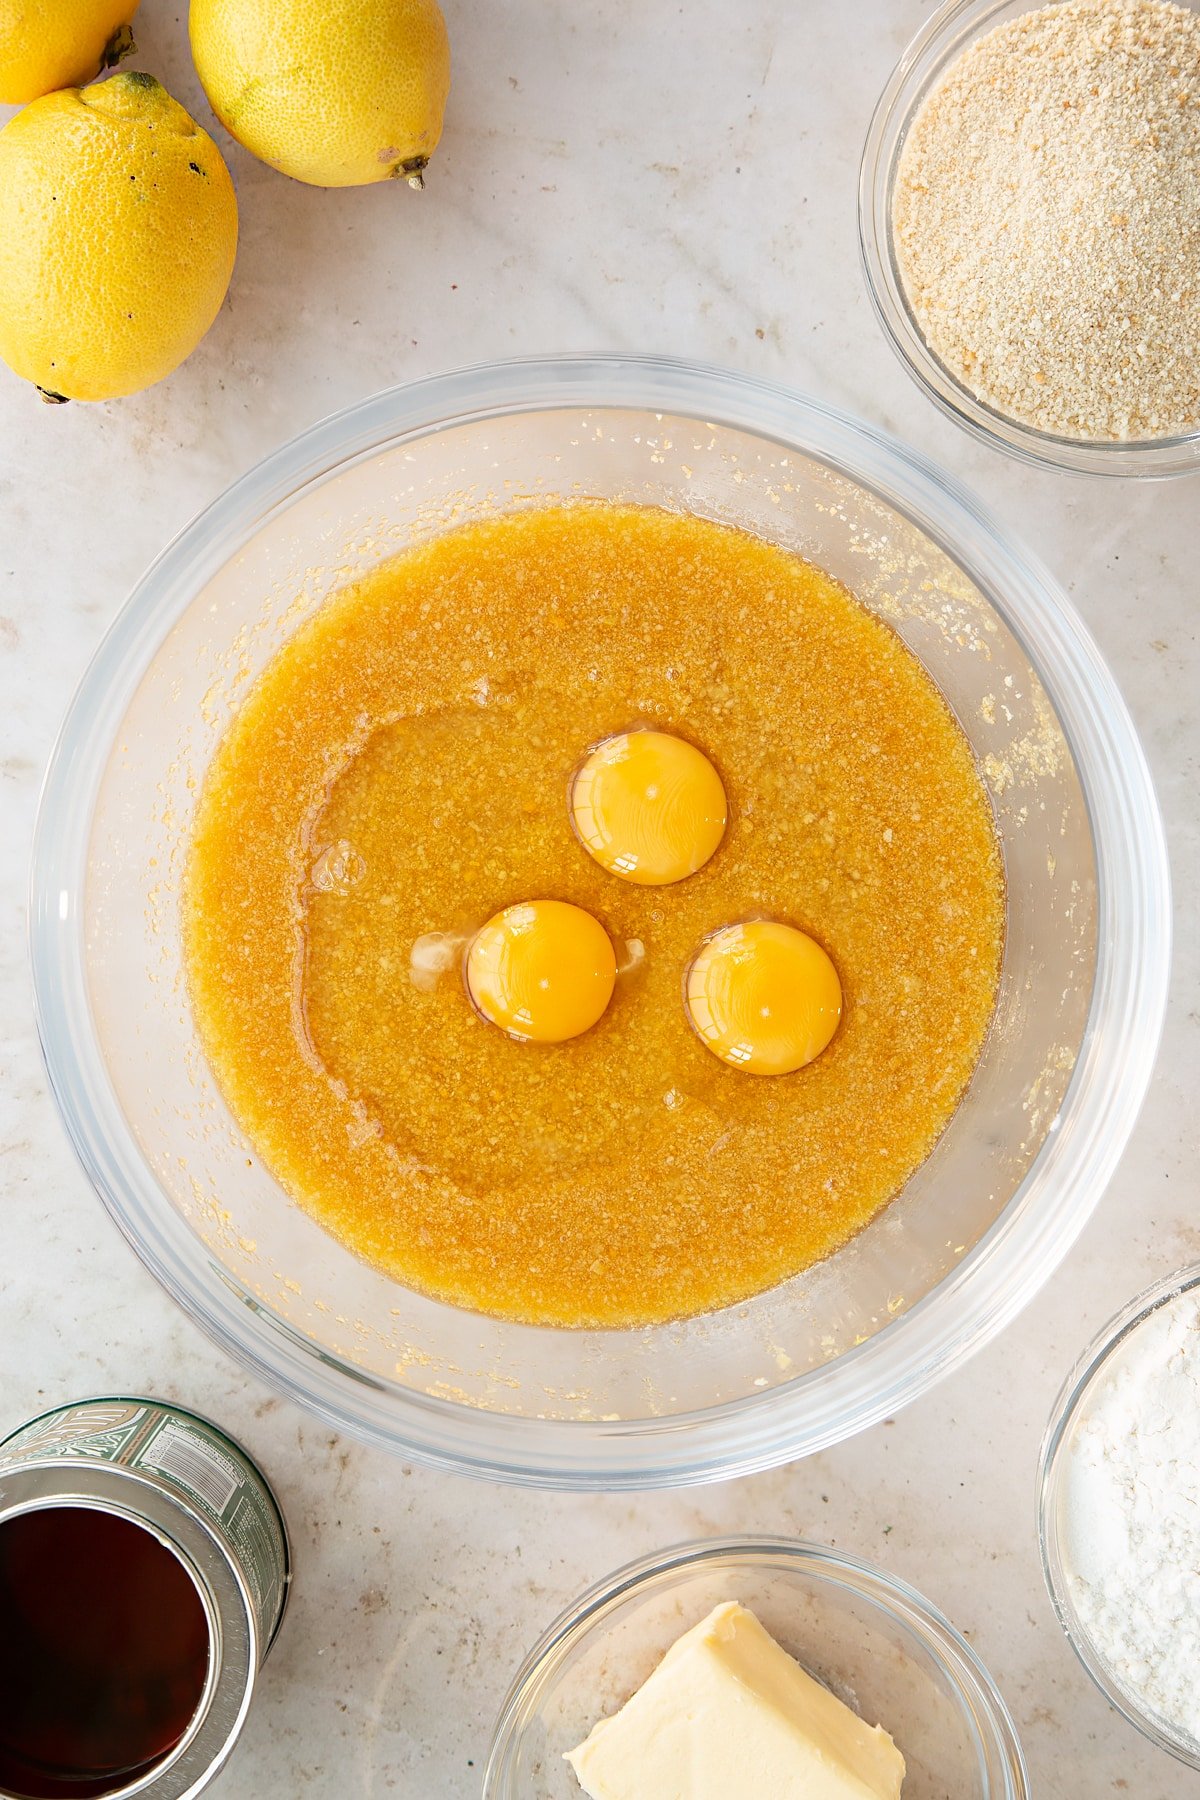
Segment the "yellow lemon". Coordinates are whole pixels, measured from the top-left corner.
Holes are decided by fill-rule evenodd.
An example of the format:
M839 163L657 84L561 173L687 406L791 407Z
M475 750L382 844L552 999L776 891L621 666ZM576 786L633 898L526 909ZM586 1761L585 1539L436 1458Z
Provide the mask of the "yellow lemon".
M217 315L230 281L237 243L237 204L229 173L213 141L150 75L120 72L99 85L57 92L34 101L0 130L0 358L52 398L107 399L140 390L169 374L197 346Z
M140 0L0 0L0 103L23 104L58 89L81 85L134 49L130 24Z
M190 38L196 68L213 110L233 136L263 162L303 182L326 187L361 185L399 176L418 184L440 137L450 78L449 43L437 0L190 0Z

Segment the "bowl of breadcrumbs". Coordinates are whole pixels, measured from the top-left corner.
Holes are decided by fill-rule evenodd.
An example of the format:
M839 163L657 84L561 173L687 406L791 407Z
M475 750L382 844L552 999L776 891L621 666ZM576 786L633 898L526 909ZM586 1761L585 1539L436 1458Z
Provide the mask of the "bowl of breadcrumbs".
M1166 0L1071 0L1032 8L1018 0L952 0L928 20L897 66L870 125L860 180L860 237L868 285L884 330L917 381L942 408L983 438L1027 460L1081 472L1160 476L1200 468L1200 7Z

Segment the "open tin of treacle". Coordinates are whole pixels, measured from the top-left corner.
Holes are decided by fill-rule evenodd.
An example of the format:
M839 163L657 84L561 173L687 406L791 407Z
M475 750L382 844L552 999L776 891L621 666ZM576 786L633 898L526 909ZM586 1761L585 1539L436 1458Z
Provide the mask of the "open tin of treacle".
M125 1800L186 1800L203 1792L228 1757L245 1720L257 1675L279 1629L291 1581L290 1549L282 1513L266 1479L244 1450L213 1424L164 1401L121 1397L86 1400L48 1411L0 1443L0 1800Z

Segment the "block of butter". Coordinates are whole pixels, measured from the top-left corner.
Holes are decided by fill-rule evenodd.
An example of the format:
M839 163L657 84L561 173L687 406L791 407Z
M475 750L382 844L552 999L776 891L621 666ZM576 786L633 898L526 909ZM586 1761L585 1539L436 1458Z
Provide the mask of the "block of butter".
M878 1725L871 1727L806 1672L774 1641L752 1612L735 1602L725 1602L671 1647L649 1678L618 1713L601 1721L567 1758L590 1800L789 1800L900 1800L905 1762L888 1733Z

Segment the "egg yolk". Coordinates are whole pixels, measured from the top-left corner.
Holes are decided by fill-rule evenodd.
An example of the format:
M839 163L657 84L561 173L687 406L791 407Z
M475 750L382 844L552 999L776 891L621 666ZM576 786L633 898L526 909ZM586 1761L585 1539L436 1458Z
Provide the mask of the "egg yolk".
M691 1024L707 1047L723 1061L754 1074L773 1075L793 1072L819 1056L833 1038L842 1014L842 990L837 970L824 949L803 931L778 921L755 921L721 928L704 943L689 968L685 981L685 1005Z
M572 781L570 796L571 819L581 843L603 868L631 882L646 885L667 885L693 874L711 858L722 840L729 812L720 776L706 756L690 743L671 734L645 728L606 739L589 754Z
M513 904L489 920L472 940L465 959L465 979L469 995L481 1016L515 1038L544 1043L562 1042L588 1030L602 1016L612 996L616 974L615 949L606 931L591 914L567 902L539 900Z

